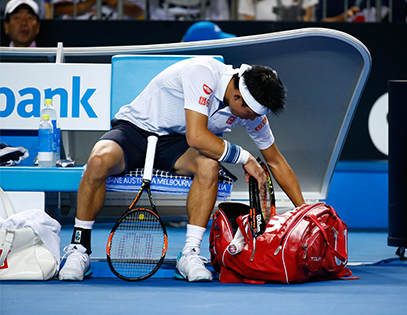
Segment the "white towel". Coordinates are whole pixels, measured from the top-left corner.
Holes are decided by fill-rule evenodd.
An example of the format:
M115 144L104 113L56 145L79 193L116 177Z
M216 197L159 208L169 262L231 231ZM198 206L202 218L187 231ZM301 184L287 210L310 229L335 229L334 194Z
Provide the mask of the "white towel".
M25 210L26 211L19 212L6 219L2 219L0 216L0 229L15 229L27 227L31 227L40 237L41 239L47 247L53 254L58 262L60 259L60 238L58 235L61 229L59 222L52 218L46 213L42 210L35 209Z

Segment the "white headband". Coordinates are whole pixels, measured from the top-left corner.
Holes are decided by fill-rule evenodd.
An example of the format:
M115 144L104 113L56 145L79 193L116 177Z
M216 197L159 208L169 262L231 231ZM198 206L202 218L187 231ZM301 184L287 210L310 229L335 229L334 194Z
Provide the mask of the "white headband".
M245 80L243 75L245 71L248 71L252 69L251 65L244 64L243 63L238 71L239 81L239 90L246 104L256 113L260 115L264 115L269 113L270 109L262 105L254 99L254 98L251 94L246 85Z

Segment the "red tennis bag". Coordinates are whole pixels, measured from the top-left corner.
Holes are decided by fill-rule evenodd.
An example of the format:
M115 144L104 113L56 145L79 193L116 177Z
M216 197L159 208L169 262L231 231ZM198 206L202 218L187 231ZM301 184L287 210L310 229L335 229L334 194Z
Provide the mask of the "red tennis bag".
M351 271L346 268L348 239L346 224L341 220L333 208L323 203L312 205L304 205L287 212L271 217L266 226L265 232L254 241L249 227L248 216L250 209L247 205L236 203L221 203L217 212L215 213L210 233L210 244L211 262L214 268L220 275L219 282L224 283L264 283L268 282L287 283L299 283L312 280L333 279L339 279L352 275ZM232 256L227 249L239 227L244 236L245 244L241 252Z

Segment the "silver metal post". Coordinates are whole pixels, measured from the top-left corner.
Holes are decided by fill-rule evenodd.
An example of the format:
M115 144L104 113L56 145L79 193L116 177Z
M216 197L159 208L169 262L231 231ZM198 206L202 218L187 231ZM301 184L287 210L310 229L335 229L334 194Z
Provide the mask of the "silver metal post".
M73 3L74 7L73 5L73 19L76 19L77 15L77 4L78 0L74 0Z
M276 9L278 9L277 14L277 21L282 21L282 2L281 0L277 0L277 4L278 8Z
M376 22L381 22L381 9L382 1L380 0L376 0Z
M200 18L200 20L205 20L206 14L206 0L201 0Z
M102 0L96 0L96 18L97 20L101 19L102 2Z
M118 20L122 20L123 16L123 0L118 0L117 5L117 18Z
M389 7L388 16L388 20L391 24L393 21L393 0L389 0Z
M344 22L347 22L347 13L349 6L348 0L345 0L344 3Z

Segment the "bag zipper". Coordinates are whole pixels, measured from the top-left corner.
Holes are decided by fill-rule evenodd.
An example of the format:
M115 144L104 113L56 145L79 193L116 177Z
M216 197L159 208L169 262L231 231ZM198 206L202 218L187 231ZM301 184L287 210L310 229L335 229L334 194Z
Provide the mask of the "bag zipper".
M279 252L282 248L283 243L286 237L299 220L304 217L312 210L321 204L315 204L317 205L313 205L305 214L299 216L292 222L291 223L286 232L283 236L278 247L276 249L274 253L275 257Z
M274 254L276 256L282 248L282 245L286 237L289 233L293 227L293 226L304 216L300 215L292 222L291 223L282 238L279 245L275 251ZM307 212L308 214L308 211Z
M319 233L315 233L317 234L313 235L303 247L303 248L305 251L303 255L303 259L305 259L307 258L308 250L308 245L311 245L320 234ZM333 227L331 228L334 233L334 234L338 235L340 233ZM330 216L337 220L337 219L330 210L329 212ZM303 217L306 219L308 219L308 213Z

